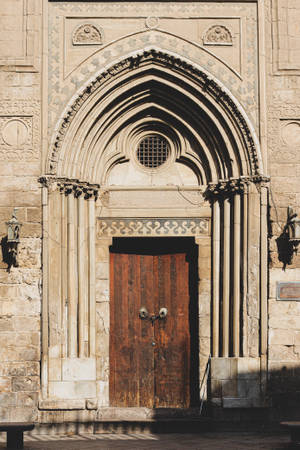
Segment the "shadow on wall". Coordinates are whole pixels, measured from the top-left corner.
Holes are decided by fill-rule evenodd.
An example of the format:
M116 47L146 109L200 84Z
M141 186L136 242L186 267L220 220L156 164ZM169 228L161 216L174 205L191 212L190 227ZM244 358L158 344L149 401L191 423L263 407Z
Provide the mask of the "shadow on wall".
M10 272L12 266L13 267L17 267L16 254L17 253L13 252L8 244L8 236L4 236L1 240L2 260L6 265L7 263L7 271Z
M291 265L294 253L294 248L292 243L290 242L288 234L284 231L283 231L281 235L276 239L277 248L279 261L283 263L283 270L285 270L287 265Z
M278 366L283 365L278 369L269 371L266 379L265 375L258 371L252 372L246 372L237 374L230 379L215 379L213 373L210 378L209 383L209 396L210 400L207 410L209 415L218 420L223 421L232 421L241 425L247 420L246 427L250 427L257 428L260 421L263 429L275 423L286 420L296 420L300 421L300 360L286 364L278 362ZM264 380L267 379L266 388L264 388Z

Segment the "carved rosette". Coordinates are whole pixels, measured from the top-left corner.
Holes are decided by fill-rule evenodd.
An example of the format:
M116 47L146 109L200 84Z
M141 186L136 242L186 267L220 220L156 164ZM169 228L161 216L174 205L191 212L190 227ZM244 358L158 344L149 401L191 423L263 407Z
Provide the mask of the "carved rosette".
M73 35L72 42L74 46L81 45L98 45L102 44L102 32L93 24L87 23L82 25L81 24L78 28L77 27L73 33Z
M203 40L204 45L222 45L231 46L233 45L233 41L232 34L228 28L223 25L214 25L208 29L204 35Z
M76 198L83 195L85 199L89 199L93 197L97 200L100 187L100 185L96 184L91 184L86 182L82 182L78 180L71 180L64 178L58 178L49 176L39 177L39 182L51 192L57 190L58 190L65 195L69 195L73 193Z

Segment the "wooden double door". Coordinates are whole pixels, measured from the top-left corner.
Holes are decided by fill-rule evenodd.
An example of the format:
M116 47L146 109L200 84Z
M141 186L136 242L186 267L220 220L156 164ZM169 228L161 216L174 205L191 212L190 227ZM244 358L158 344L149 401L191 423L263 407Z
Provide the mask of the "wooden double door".
M114 240L110 255L110 405L122 407L177 408L186 408L196 405L198 401L199 374L198 353L197 262L196 249L192 238L121 238Z

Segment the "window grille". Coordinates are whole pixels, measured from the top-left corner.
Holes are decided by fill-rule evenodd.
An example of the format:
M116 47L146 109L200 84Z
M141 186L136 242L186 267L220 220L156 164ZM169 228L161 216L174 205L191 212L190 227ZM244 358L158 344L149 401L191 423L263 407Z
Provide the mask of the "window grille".
M139 144L137 152L137 158L140 163L144 166L148 168L156 168L160 166L166 162L170 154L170 148L169 144L167 140L161 136L157 135L149 135L142 140Z

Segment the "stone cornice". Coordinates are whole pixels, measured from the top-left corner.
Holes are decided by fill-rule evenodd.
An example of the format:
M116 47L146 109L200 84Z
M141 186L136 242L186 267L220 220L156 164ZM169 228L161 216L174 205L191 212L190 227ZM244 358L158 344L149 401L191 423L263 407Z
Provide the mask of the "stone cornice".
M91 82L85 88L77 97L72 105L61 121L51 152L48 163L50 173L55 174L57 167L59 153L65 136L75 116L89 97L106 82L122 73L144 65L153 63L157 65L169 68L173 71L179 72L184 76L190 78L199 85L200 89L208 96L212 97L234 119L239 129L243 136L243 140L250 156L251 172L256 175L259 171L259 161L253 137L248 125L240 109L226 91L215 81L199 69L175 56L153 49L151 49L124 59L103 72Z

